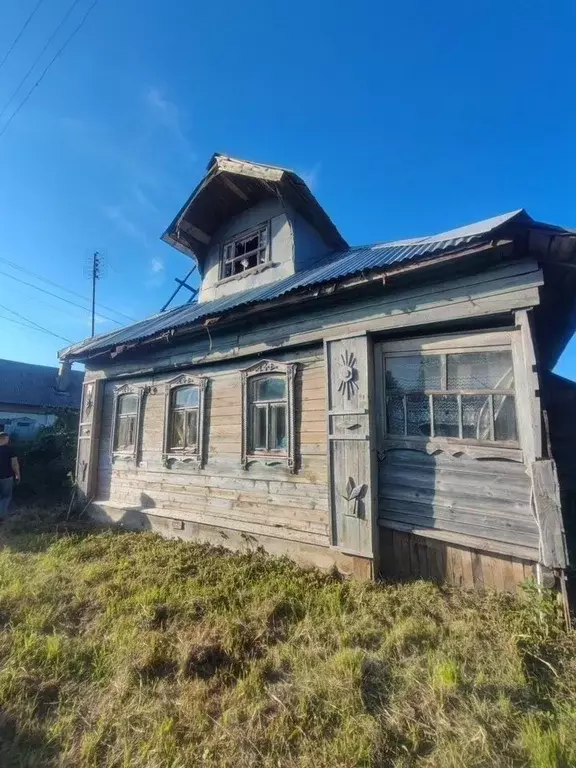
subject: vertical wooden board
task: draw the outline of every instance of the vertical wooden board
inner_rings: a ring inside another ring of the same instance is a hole
[[[471,550],[471,561],[473,584],[475,589],[482,589],[485,587],[484,578],[483,565],[481,556],[477,551]]]
[[[465,549],[460,549],[461,557],[462,579],[462,586],[468,589],[474,588],[474,581],[472,563],[472,554],[471,550]]]
[[[542,561],[545,566],[552,568],[566,568],[567,560],[559,487],[555,463],[551,460],[534,461],[531,466],[534,492],[534,503],[540,528],[541,536]]]
[[[347,412],[362,412],[368,409],[369,405],[368,370],[368,361],[367,340],[366,336],[360,336],[336,340],[327,341],[327,356],[329,384],[328,393],[328,407],[330,411]]]
[[[103,381],[98,379],[85,382],[83,386],[82,400],[80,414],[76,468],[76,484],[79,494],[85,498],[92,499],[96,491],[98,475],[98,452],[102,409],[103,389]]]

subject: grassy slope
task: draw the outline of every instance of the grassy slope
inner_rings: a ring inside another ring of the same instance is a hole
[[[115,534],[107,532],[58,537],[52,534],[10,535],[0,553],[0,766],[172,766],[304,766],[312,768],[343,766],[549,766],[576,765],[576,639],[562,633],[550,599],[537,604],[534,593],[519,602],[507,596],[441,591],[428,583],[377,586],[341,580],[301,570],[288,561],[268,559],[260,553],[240,555],[158,538],[150,534]]]

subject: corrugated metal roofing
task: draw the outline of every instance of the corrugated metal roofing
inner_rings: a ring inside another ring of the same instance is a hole
[[[523,209],[515,211],[432,236],[354,248],[341,253],[332,253],[314,267],[278,281],[259,287],[243,291],[211,301],[187,305],[150,317],[124,328],[83,341],[61,351],[61,357],[82,357],[122,345],[137,342],[179,328],[194,324],[210,316],[217,316],[241,306],[273,300],[298,289],[309,288],[371,270],[405,262],[421,260],[438,253],[457,250],[474,242],[487,239],[497,230],[514,220],[538,226]]]
[[[71,371],[68,386],[64,392],[57,388],[58,369],[53,367],[25,363],[9,360],[0,359],[0,403],[22,406],[55,407],[61,407],[80,408],[81,394],[84,373],[80,371]]]

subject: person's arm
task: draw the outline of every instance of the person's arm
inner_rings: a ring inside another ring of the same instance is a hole
[[[18,458],[14,455],[11,459],[11,464],[14,476],[17,482],[21,481],[20,480],[20,470]]]

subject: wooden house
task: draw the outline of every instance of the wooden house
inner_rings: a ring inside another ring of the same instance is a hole
[[[432,578],[455,584],[513,589],[528,576],[559,576],[568,566],[561,484],[555,461],[555,435],[543,404],[553,386],[550,372],[575,329],[576,236],[567,229],[537,222],[522,210],[430,237],[351,248],[302,180],[290,170],[214,155],[203,178],[162,237],[197,262],[201,280],[198,301],[63,349],[61,359],[86,365],[76,479],[96,518],[236,548],[259,546],[305,563],[366,577]],[[564,509],[572,509],[571,485],[567,480]],[[558,438],[564,450],[574,436],[565,432]]]

